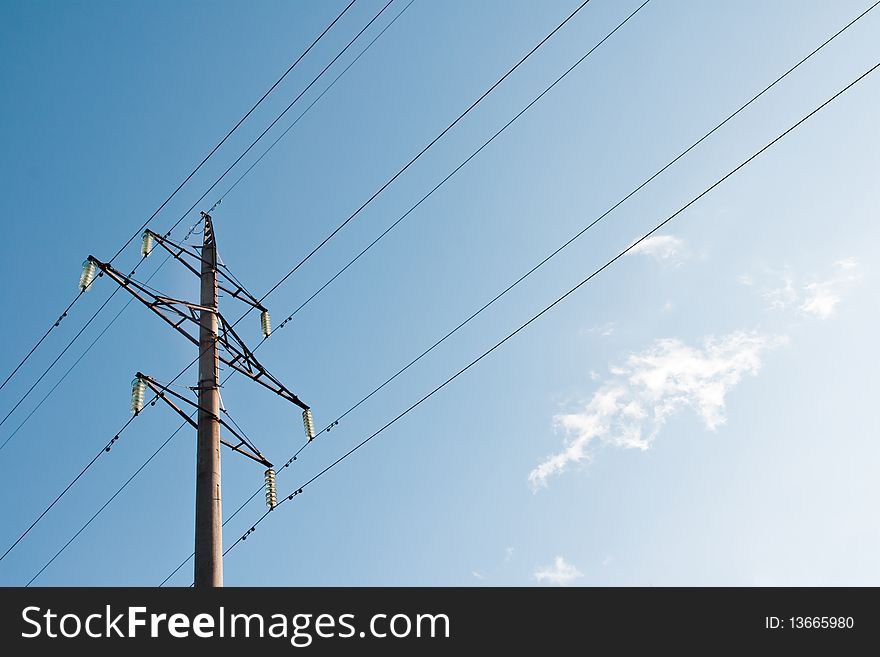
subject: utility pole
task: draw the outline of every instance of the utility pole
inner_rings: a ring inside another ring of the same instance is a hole
[[[218,327],[217,249],[210,215],[202,212],[204,230],[201,255],[199,336],[197,446],[194,583],[196,587],[223,587],[220,425]]]
[[[147,390],[154,394],[151,404],[160,399],[195,430],[197,434],[194,586],[200,588],[223,587],[222,509],[221,502],[221,445],[263,466],[267,506],[272,510],[277,505],[276,474],[272,464],[233,420],[232,426],[222,416],[219,387],[219,368],[221,363],[238,375],[245,377],[302,410],[302,420],[307,440],[315,439],[314,420],[310,408],[264,367],[234,328],[239,322],[230,323],[218,309],[219,293],[260,312],[260,327],[264,340],[272,333],[269,312],[259,300],[246,290],[225,264],[220,264],[211,216],[202,211],[203,243],[202,250],[172,241],[168,235],[160,235],[148,229],[143,234],[141,256],[146,259],[157,244],[200,281],[200,298],[197,304],[165,295],[90,255],[84,263],[79,285],[82,292],[89,289],[96,276],[107,276],[199,349],[198,364],[198,384],[187,391],[196,393],[195,400],[171,387],[175,382],[164,385],[151,376],[138,372],[132,382],[131,412],[136,416],[145,408]],[[193,409],[189,414],[184,407]]]

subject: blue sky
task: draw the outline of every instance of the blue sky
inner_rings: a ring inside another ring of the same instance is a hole
[[[876,384],[877,176],[879,82],[875,73],[670,223],[660,235],[615,265],[268,517],[225,561],[226,585],[792,585],[879,584],[876,464],[880,455],[870,393]],[[655,0],[261,348],[263,362],[309,404],[323,427],[866,8],[870,2],[716,2]],[[343,2],[5,2],[0,12],[4,194],[0,195],[4,378],[72,297],[85,255],[107,259],[343,7]],[[254,293],[264,292],[580,3],[416,1],[221,204],[214,215],[222,259]],[[289,492],[388,421],[877,62],[878,8],[502,300],[314,443],[278,479],[279,494]],[[4,546],[11,543],[128,418],[129,382],[138,369],[166,382],[196,355],[192,348],[147,311],[133,304],[0,453]],[[266,301],[277,323],[640,4],[594,0]],[[195,439],[188,428],[179,434],[36,581],[40,585],[157,585],[192,549]],[[156,405],[137,418],[119,441],[0,564],[0,584],[24,585],[179,424],[170,410]],[[150,226],[164,232],[385,2],[360,0]],[[235,377],[222,393],[231,414],[273,462],[283,462],[304,441],[298,409]],[[0,395],[4,416],[113,288],[102,277]],[[0,431],[3,441],[125,302],[120,293]],[[228,514],[262,482],[262,468],[227,452],[223,460],[224,509]],[[170,264],[150,282],[176,297],[195,297],[196,281]],[[259,496],[225,528],[230,545],[264,510]],[[380,30],[406,3],[396,0],[365,38]],[[260,325],[254,315],[241,332],[256,344]],[[133,243],[118,260],[133,267],[139,248]],[[361,41],[330,73],[341,70],[367,41]],[[169,583],[190,584],[189,564]],[[159,264],[154,257],[138,272],[143,279]],[[301,99],[311,102],[332,76]]]

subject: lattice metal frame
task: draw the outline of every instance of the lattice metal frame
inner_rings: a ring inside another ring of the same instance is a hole
[[[135,376],[146,383],[147,387],[151,389],[156,396],[167,404],[188,423],[194,428],[197,428],[197,423],[182,409],[172,400],[175,399],[197,410],[207,411],[196,402],[160,383],[153,378],[138,372]],[[217,420],[223,429],[239,441],[235,444],[221,437],[220,442],[227,447],[269,468],[274,467],[251,441],[233,428],[221,417],[217,417],[210,413],[213,419]]]
[[[134,279],[121,273],[109,264],[89,256],[89,261],[93,262],[100,270],[192,343],[198,347],[199,313],[204,310],[211,311],[205,307],[171,297],[160,295]],[[220,329],[218,335],[218,343],[226,353],[220,355],[220,361],[281,397],[306,411],[309,407],[264,367],[222,314],[217,312]],[[192,332],[188,331],[185,326],[191,328]]]

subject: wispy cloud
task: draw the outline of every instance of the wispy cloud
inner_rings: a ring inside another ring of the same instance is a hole
[[[666,265],[678,265],[685,259],[686,253],[685,243],[682,239],[672,235],[654,235],[637,244],[629,251],[629,255],[635,255],[640,254],[654,257],[660,263]]]
[[[709,337],[698,347],[691,347],[676,339],[659,339],[643,352],[630,354],[623,366],[609,368],[613,377],[602,384],[580,411],[556,416],[554,424],[565,433],[564,449],[548,457],[530,472],[527,480],[534,491],[547,486],[549,478],[561,473],[569,466],[589,458],[589,448],[596,441],[624,448],[648,449],[668,419],[686,407],[696,412],[708,429],[713,430],[725,422],[725,403],[727,394],[748,374],[754,375],[760,370],[764,353],[786,339],[752,332],[735,332],[718,338]]]
[[[763,290],[762,297],[771,310],[786,310],[795,308],[802,313],[824,319],[828,319],[834,315],[845,291],[853,284],[861,279],[861,266],[857,259],[851,257],[834,262],[831,274],[827,278],[821,279],[814,277],[810,283],[798,283],[792,271],[787,267],[781,275],[781,283]],[[753,285],[753,280],[748,275],[739,279],[747,285]]]
[[[576,579],[584,576],[576,567],[569,563],[561,556],[556,556],[552,566],[545,566],[537,568],[532,576],[540,583],[545,583],[560,586],[565,586],[571,583]]]
[[[777,310],[783,310],[790,307],[797,302],[799,291],[795,289],[794,280],[790,271],[786,269],[782,276],[782,282],[779,286],[767,289],[761,294],[770,309]]]
[[[479,570],[473,570],[471,574],[474,578],[482,581],[487,580],[498,575],[500,571],[507,567],[513,560],[515,552],[515,548],[511,546],[504,548],[502,560],[499,562],[492,568],[488,570],[483,569]]]
[[[804,289],[804,301],[799,307],[801,311],[826,319],[833,316],[840,301],[842,293],[848,286],[861,278],[859,261],[853,257],[835,262],[835,273],[828,279],[806,285]]]
[[[587,328],[587,333],[593,334],[597,334],[601,337],[606,337],[611,336],[614,332],[616,328],[616,322],[610,321],[603,324],[594,326],[588,329]]]
[[[800,308],[803,312],[817,316],[823,319],[829,319],[835,312],[835,310],[840,301],[840,296],[834,291],[833,287],[826,283],[816,283],[806,286],[806,299]]]

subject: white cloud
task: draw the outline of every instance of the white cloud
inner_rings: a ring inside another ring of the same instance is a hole
[[[833,287],[826,283],[816,283],[806,286],[806,299],[800,308],[803,312],[815,315],[823,319],[827,319],[833,315],[837,306],[840,301],[840,296],[834,292]]]
[[[853,257],[842,259],[836,262],[835,265],[837,268],[843,271],[856,271],[860,268],[860,264],[857,258]]]
[[[661,264],[672,265],[677,265],[684,259],[685,253],[685,244],[683,239],[670,235],[658,235],[647,238],[635,245],[629,252],[630,255],[642,254],[652,256]]]
[[[593,381],[598,381],[601,377],[599,373],[592,369],[589,373],[590,379]]]
[[[477,579],[480,580],[484,580],[486,579],[485,575],[477,571],[472,571],[472,576]]]
[[[513,559],[515,551],[514,547],[507,547],[505,550],[504,563],[507,564]]]
[[[795,308],[805,314],[827,319],[834,315],[846,289],[861,278],[861,267],[857,258],[851,257],[834,262],[834,272],[825,280],[815,280],[807,284],[798,283],[795,277],[788,268],[781,274],[781,285],[764,289],[761,295],[771,310],[784,310]],[[745,285],[752,285],[753,281],[749,276],[740,279]]]
[[[836,272],[832,277],[826,280],[809,284],[804,287],[804,300],[799,309],[803,312],[817,316],[822,319],[829,319],[835,312],[837,307],[841,300],[841,295],[844,289],[861,278],[859,261],[855,258],[848,258],[835,262],[835,268]]]
[[[596,441],[623,448],[648,449],[667,420],[682,409],[690,408],[697,413],[708,429],[713,430],[725,422],[725,403],[727,394],[748,374],[754,375],[761,369],[763,353],[783,342],[784,338],[761,335],[753,332],[736,332],[717,338],[706,338],[700,347],[691,347],[676,339],[659,339],[645,351],[628,355],[625,366],[609,368],[614,377],[603,384],[580,411],[556,416],[554,424],[566,434],[564,449],[546,458],[529,473],[528,480],[533,491],[546,487],[550,478],[563,472],[568,466],[590,459],[589,447]]]
[[[565,586],[584,575],[577,568],[569,563],[561,556],[556,556],[553,565],[540,567],[534,572],[533,576],[538,582],[552,584],[560,586]]]

